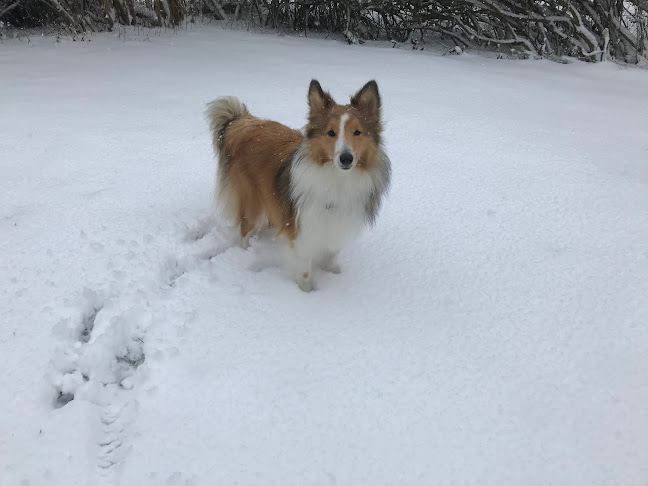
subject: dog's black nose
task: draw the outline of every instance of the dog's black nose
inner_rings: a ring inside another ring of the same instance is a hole
[[[340,155],[340,163],[343,168],[350,168],[351,165],[353,161],[353,156],[350,152],[345,152]]]

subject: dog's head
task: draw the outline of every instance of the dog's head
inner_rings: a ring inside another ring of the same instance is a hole
[[[343,171],[371,169],[375,162],[381,139],[382,126],[381,119],[381,102],[377,84],[373,79],[364,85],[356,94],[351,97],[350,104],[338,105],[328,92],[324,92],[319,82],[313,79],[308,90],[309,115],[306,135],[308,139],[312,158],[321,165],[330,163]]]

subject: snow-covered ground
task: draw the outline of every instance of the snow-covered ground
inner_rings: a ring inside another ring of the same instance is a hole
[[[82,485],[487,485],[646,485],[648,476],[648,72],[607,63],[598,65],[496,60],[473,55],[451,56],[206,28],[155,37],[94,36],[92,42],[12,41],[0,45],[0,478],[1,486]],[[369,79],[376,77],[385,103],[386,145],[394,167],[393,188],[376,225],[341,255],[342,275],[321,274],[316,292],[303,294],[276,264],[277,248],[268,240],[256,241],[248,252],[232,245],[231,232],[209,219],[214,167],[203,110],[206,102],[221,95],[239,95],[254,113],[298,127],[305,123],[307,86],[313,76],[342,101]]]

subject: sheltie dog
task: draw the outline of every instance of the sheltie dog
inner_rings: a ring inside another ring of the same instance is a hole
[[[348,105],[338,105],[328,92],[323,91],[318,81],[312,79],[308,92],[309,116],[304,132],[290,128],[277,122],[260,119],[251,115],[246,106],[234,97],[220,98],[208,104],[206,113],[212,133],[214,151],[218,158],[216,201],[225,217],[239,226],[242,246],[248,248],[250,236],[269,225],[289,242],[294,261],[295,278],[300,289],[307,292],[313,289],[312,266],[317,265],[328,272],[339,273],[338,252],[367,226],[373,224],[390,183],[391,169],[389,160],[382,146],[381,101],[376,81],[370,81],[352,97]]]

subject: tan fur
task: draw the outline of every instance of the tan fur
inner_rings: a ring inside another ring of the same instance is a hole
[[[291,240],[295,237],[295,213],[276,192],[275,182],[281,165],[292,156],[303,139],[302,133],[273,121],[264,120],[248,115],[237,118],[229,125],[224,143],[224,150],[229,162],[227,181],[229,189],[225,203],[230,214],[240,226],[241,237],[245,237],[255,228],[267,221],[280,232],[284,232]]]

